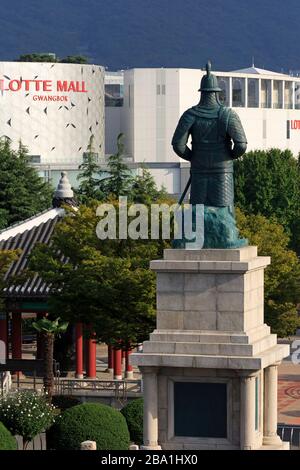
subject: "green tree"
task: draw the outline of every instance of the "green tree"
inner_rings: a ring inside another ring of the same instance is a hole
[[[0,225],[0,229],[30,217],[50,207],[52,198],[52,190],[51,186],[38,176],[37,171],[28,164],[28,156],[26,148],[21,143],[17,152],[11,148],[11,143],[7,140],[0,140]]]
[[[20,62],[57,62],[57,60],[55,56],[55,54],[39,53],[32,53],[30,54],[26,54],[20,55],[19,59],[17,60]]]
[[[68,56],[62,59],[59,59],[59,62],[62,63],[80,64],[87,64],[88,62],[88,60],[86,56],[80,55],[69,56],[71,55]]]
[[[288,249],[289,237],[285,232],[283,227],[274,220],[269,220],[265,217],[261,215],[246,215],[238,209],[236,211],[238,226],[242,237],[248,238],[250,244],[257,246],[259,255],[266,256],[271,256],[271,265],[266,268],[265,275],[265,317],[266,321],[271,327],[273,332],[280,336],[284,336],[294,334],[299,321],[297,314],[297,305],[300,299],[300,263],[296,253]]]
[[[99,166],[97,160],[97,155],[94,150],[94,136],[91,136],[90,140],[85,157],[83,163],[79,167],[79,173],[77,179],[79,182],[79,186],[76,192],[77,199],[83,204],[87,203],[91,199],[99,200],[103,200],[103,193],[99,186],[101,177],[99,173]]]
[[[265,151],[252,151],[248,153],[241,159],[235,161],[235,193],[236,203],[245,213],[254,214],[262,214],[268,218],[275,217],[280,224],[284,226],[290,237],[290,245],[300,253],[300,243],[299,230],[295,230],[300,227],[300,168],[298,163],[289,150],[284,151],[274,148]]]
[[[129,239],[101,240],[97,237],[96,228],[99,219],[96,215],[97,201],[89,206],[80,206],[78,212],[70,209],[64,220],[57,225],[51,246],[40,245],[35,250],[31,259],[32,270],[39,272],[42,277],[53,286],[50,298],[51,312],[55,315],[63,313],[63,319],[73,322],[80,321],[93,324],[99,340],[118,345],[121,339],[124,345],[134,345],[144,340],[155,325],[155,276],[149,269],[149,260],[161,257],[163,249],[168,246],[167,242],[160,240],[135,240]],[[68,259],[68,263],[62,263],[59,253],[63,253]]]
[[[44,388],[48,399],[50,403],[52,399],[54,384],[53,363],[54,337],[60,335],[65,332],[68,326],[68,322],[60,323],[58,318],[52,321],[46,318],[44,318],[37,321],[32,324],[33,328],[40,333],[41,333],[44,340],[44,346],[43,350],[44,358]]]
[[[88,60],[86,56],[80,55],[69,55],[62,59],[58,58],[55,54],[49,53],[33,53],[29,54],[21,54],[18,60],[20,62],[43,62],[60,63],[81,64],[87,64]]]
[[[127,196],[130,194],[130,190],[132,182],[132,177],[130,171],[128,167],[124,162],[124,145],[123,141],[124,135],[119,133],[117,140],[117,152],[109,157],[108,164],[108,172],[110,176],[104,180],[102,182],[100,186],[104,194],[104,199],[109,199],[110,197],[119,198],[119,196]]]
[[[150,171],[146,168],[142,168],[142,174],[137,176],[133,179],[130,193],[130,197],[133,202],[138,203],[149,205],[163,199],[167,199],[168,195],[164,187],[159,190],[153,177]]]
[[[0,251],[0,293],[1,291],[0,300],[0,309],[3,309],[5,307],[4,302],[3,294],[3,290],[6,286],[7,285],[7,281],[5,279],[5,275],[11,263],[17,260],[20,253],[20,250],[2,250],[4,251]]]

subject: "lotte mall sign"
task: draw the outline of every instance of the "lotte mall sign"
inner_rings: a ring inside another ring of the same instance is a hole
[[[59,80],[55,81],[51,80],[39,80],[19,79],[5,80],[0,78],[0,92],[17,92],[22,91],[29,92],[44,92],[44,95],[33,95],[33,101],[68,101],[68,96],[52,95],[49,93],[68,93],[72,92],[77,93],[87,93],[86,85],[85,81],[77,81]]]

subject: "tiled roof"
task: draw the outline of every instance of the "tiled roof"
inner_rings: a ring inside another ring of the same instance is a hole
[[[5,281],[13,276],[22,274],[28,266],[28,260],[30,254],[37,243],[49,244],[54,229],[64,212],[62,209],[49,209],[49,210],[5,230],[0,233],[0,250],[6,250],[21,249],[21,254],[17,261],[12,263],[5,276]],[[5,297],[46,297],[51,287],[42,280],[38,274],[37,274],[20,285],[11,285],[4,290]]]

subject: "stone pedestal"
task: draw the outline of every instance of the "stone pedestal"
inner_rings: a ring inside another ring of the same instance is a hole
[[[264,322],[264,269],[270,262],[270,257],[257,257],[257,247],[246,247],[239,249],[217,250],[165,250],[163,260],[152,261],[151,267],[157,274],[157,328],[143,346],[143,352],[132,354],[132,364],[138,365],[143,375],[145,405],[144,444],[147,449],[200,449],[236,449],[283,448],[283,444],[277,435],[277,364],[289,354],[289,345],[278,345],[276,335],[270,333],[270,329]]]

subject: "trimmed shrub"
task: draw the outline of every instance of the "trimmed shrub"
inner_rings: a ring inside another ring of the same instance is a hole
[[[97,445],[97,450],[128,450],[130,441],[129,433],[125,418],[119,411],[106,405],[91,403],[85,403],[65,410],[56,420],[55,424],[50,428],[47,434],[47,446],[49,449],[62,450],[79,450],[81,442],[88,440],[96,441]]]
[[[0,421],[0,450],[17,450],[17,443],[15,438],[14,437],[6,427]]]
[[[130,435],[131,440],[136,444],[141,445],[143,444],[143,398],[139,398],[131,401],[121,410],[121,412],[125,418],[127,423]]]
[[[61,410],[62,412],[74,406],[81,404],[81,400],[73,396],[60,395],[56,395],[52,397],[52,404],[57,408]]]

